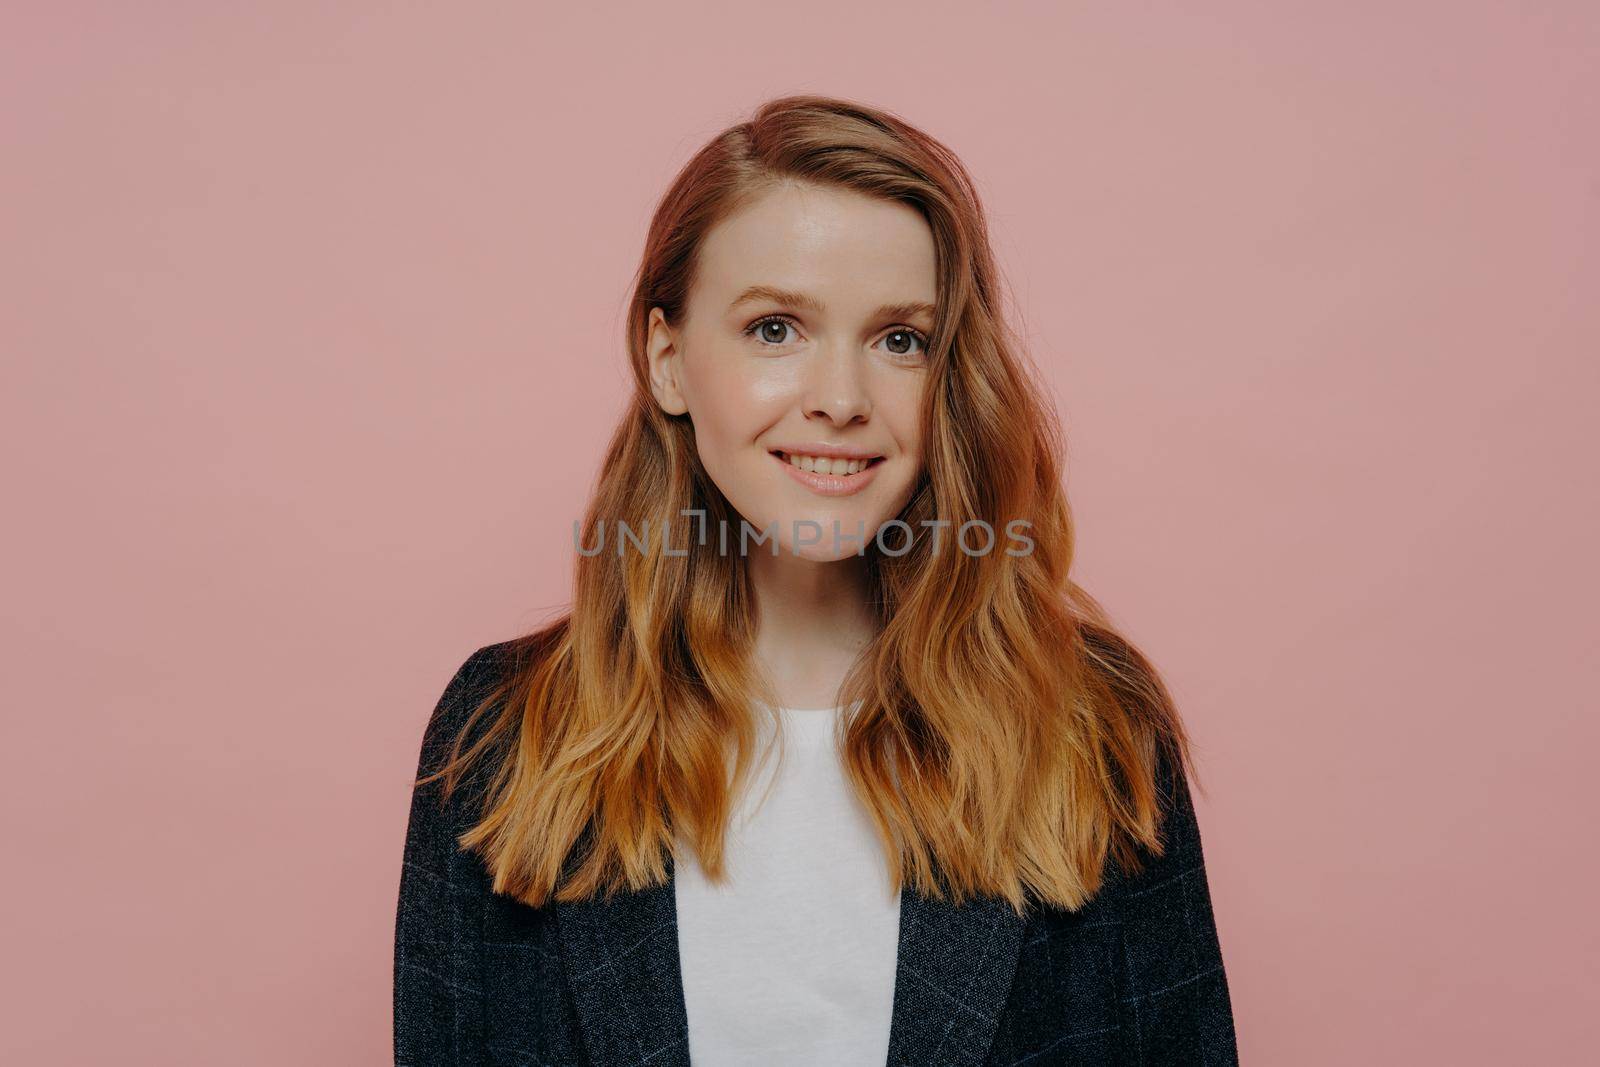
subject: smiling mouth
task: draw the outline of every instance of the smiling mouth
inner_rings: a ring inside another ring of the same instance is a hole
[[[848,477],[856,475],[883,462],[885,457],[877,456],[865,459],[843,459],[793,454],[775,450],[769,453],[781,461],[802,471],[838,477]]]

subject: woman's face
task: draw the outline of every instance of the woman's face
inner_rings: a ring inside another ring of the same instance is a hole
[[[704,239],[683,322],[673,329],[657,307],[651,311],[648,348],[653,392],[666,412],[690,415],[701,460],[714,483],[755,531],[771,533],[785,550],[819,562],[852,556],[907,504],[922,465],[920,422],[936,287],[935,247],[929,226],[913,208],[834,188],[788,182],[766,192],[712,229]],[[895,551],[905,543],[904,530],[886,531],[885,546]],[[739,552],[739,530],[728,530],[728,552]],[[746,553],[773,551],[751,539]]]

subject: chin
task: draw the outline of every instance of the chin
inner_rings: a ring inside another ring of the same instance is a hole
[[[865,548],[870,547],[874,537],[885,520],[831,515],[826,517],[814,516],[801,516],[784,522],[782,543],[785,550],[799,557],[820,562],[832,562],[865,555]],[[801,545],[795,544],[796,532],[809,537],[815,532],[815,528],[803,524],[810,522],[820,528],[820,537],[815,541]],[[833,532],[835,521],[839,528],[837,539]],[[860,532],[857,540],[858,525]]]
[[[854,545],[844,544],[836,549],[830,544],[806,545],[799,549],[792,550],[792,554],[812,562],[835,562],[852,559],[861,558],[862,554],[858,554]]]

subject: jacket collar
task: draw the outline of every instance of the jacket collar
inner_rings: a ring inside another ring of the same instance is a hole
[[[598,897],[578,902],[554,904],[561,946],[586,1049],[595,1065],[648,1062],[653,1067],[689,1066],[687,1022],[677,935],[674,867],[669,855],[665,883],[639,892],[618,892],[608,901]],[[1015,973],[1024,922],[1003,900],[981,897],[957,906],[903,888],[888,1065],[939,1063],[951,1067],[979,1067],[986,1058]]]

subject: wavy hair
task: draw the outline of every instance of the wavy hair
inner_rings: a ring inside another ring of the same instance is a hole
[[[1075,547],[1057,418],[1004,319],[984,213],[969,175],[950,149],[889,112],[836,98],[802,94],[772,100],[707,143],[680,171],[654,211],[628,312],[627,348],[635,386],[632,404],[613,434],[581,530],[588,546],[605,519],[649,533],[698,508],[710,523],[740,521],[699,462],[690,418],[663,413],[649,390],[645,335],[652,306],[681,323],[702,239],[717,223],[778,182],[816,183],[912,206],[927,220],[937,252],[937,320],[929,339],[923,470],[900,517],[916,532],[906,553],[892,556],[864,546],[879,630],[841,683],[839,740],[846,773],[874,820],[894,884],[959,903],[971,895],[999,896],[1024,913],[1030,899],[1074,911],[1098,891],[1108,859],[1137,873],[1142,849],[1161,854],[1160,762],[1193,772],[1185,730],[1159,674],[1068,574]],[[757,702],[777,704],[751,663],[757,613],[744,558],[694,543],[669,552],[665,536],[638,551],[577,554],[571,611],[514,642],[514,666],[454,735],[445,764],[416,783],[443,778],[446,798],[474,766],[484,771],[481,807],[457,844],[482,856],[496,891],[535,905],[660,884],[683,839],[713,880],[724,876],[723,837],[755,754]],[[1020,516],[1032,523],[1030,554],[934,551],[926,523],[1001,525]]]

